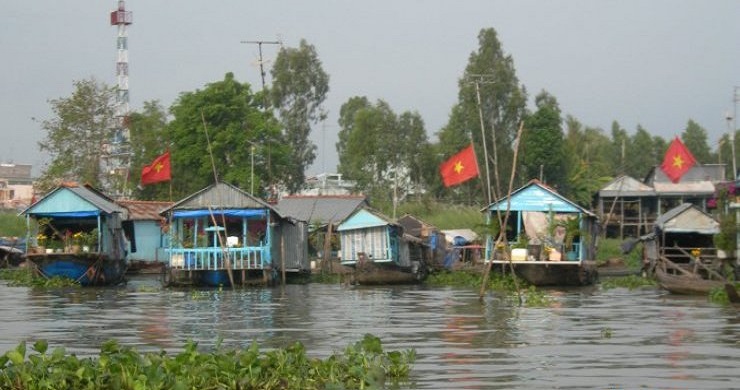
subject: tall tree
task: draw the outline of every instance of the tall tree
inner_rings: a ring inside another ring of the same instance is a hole
[[[157,100],[144,102],[141,112],[132,112],[129,117],[129,127],[132,149],[130,189],[138,191],[138,198],[145,199],[169,199],[168,186],[159,185],[142,187],[138,187],[141,170],[144,166],[149,164],[158,156],[169,149],[171,143],[167,129],[167,111]]]
[[[489,155],[488,161],[480,160],[481,170],[485,172],[483,163],[490,164],[491,180],[494,197],[504,195],[512,167],[513,153],[513,142],[526,107],[526,90],[519,84],[512,57],[504,53],[496,32],[493,28],[481,29],[478,38],[478,49],[470,54],[466,68],[459,82],[459,103],[464,114],[464,121],[457,122],[455,127],[447,126],[444,131],[456,133],[456,138],[465,139],[471,136],[479,152],[484,141]],[[481,116],[485,137],[481,135]]]
[[[626,152],[630,146],[629,144],[630,140],[629,136],[626,130],[622,128],[617,121],[613,121],[611,127],[611,134],[612,146],[610,156],[615,163],[615,168],[614,175],[629,174],[627,170]]]
[[[651,135],[639,124],[635,133],[629,138],[629,147],[625,152],[626,159],[625,164],[626,168],[626,172],[629,176],[640,179],[646,176],[648,172],[662,160],[663,155],[656,155]]]
[[[248,191],[254,188],[255,195],[268,195],[263,192],[269,186],[264,184],[268,178],[268,165],[273,164],[272,172],[278,180],[285,178],[284,172],[274,167],[286,167],[290,154],[290,148],[281,139],[280,130],[272,115],[261,110],[262,103],[251,91],[250,84],[237,82],[232,73],[227,73],[222,81],[207,84],[205,89],[182,93],[170,110],[174,118],[168,126],[172,149],[172,162],[173,190],[176,196],[182,196],[201,189],[214,182],[211,154],[220,181],[229,183]]]
[[[614,169],[613,162],[609,157],[609,153],[612,148],[611,142],[608,136],[604,134],[603,130],[597,128],[585,127],[574,117],[568,116],[565,121],[567,132],[564,148],[565,158],[565,168],[567,172],[567,179],[559,188],[561,193],[584,207],[591,206],[593,194],[611,180]]]
[[[115,115],[115,89],[92,78],[74,82],[74,91],[70,97],[51,100],[50,104],[55,117],[42,122],[42,128],[46,133],[45,138],[38,143],[40,150],[48,153],[52,160],[44,168],[36,187],[42,191],[52,189],[61,179],[87,183],[99,188],[102,184],[101,175],[103,174],[101,166],[107,145],[112,139],[116,124]]]
[[[340,163],[339,172],[357,181],[359,189],[380,194],[396,194],[399,198],[411,191],[422,177],[420,159],[428,154],[428,142],[423,121],[417,112],[404,112],[398,117],[386,102],[380,100],[374,105],[370,105],[365,97],[352,97],[341,107],[339,122],[341,128],[339,134],[340,141],[337,145]]]
[[[523,134],[520,149],[520,164],[521,176],[524,180],[538,178],[557,188],[564,184],[565,174],[563,167],[564,159],[564,137],[562,127],[561,111],[556,98],[547,92],[543,91],[535,97],[536,111],[525,118],[525,130]]]
[[[708,143],[708,136],[706,130],[693,120],[689,120],[685,129],[682,133],[681,136],[683,142],[690,151],[698,163],[705,164],[712,162],[711,152]]]
[[[325,119],[326,113],[322,106],[329,89],[329,76],[323,69],[317,53],[313,45],[309,44],[302,39],[298,48],[282,48],[279,52],[271,72],[273,79],[271,94],[273,105],[277,108],[280,120],[285,132],[285,139],[287,143],[293,150],[292,158],[287,168],[286,185],[289,191],[295,192],[304,184],[305,170],[315,159],[317,147],[309,140],[312,125]]]

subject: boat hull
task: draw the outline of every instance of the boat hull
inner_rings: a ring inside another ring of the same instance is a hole
[[[27,255],[27,260],[34,264],[39,274],[47,278],[58,277],[63,277],[71,279],[83,286],[99,286],[116,285],[124,282],[127,265],[126,259],[111,259],[104,255],[96,253],[55,253],[53,254],[39,254]]]
[[[714,280],[708,280],[696,277],[685,275],[678,275],[670,274],[658,267],[655,270],[656,279],[660,287],[674,294],[689,295],[708,295],[713,289],[724,288],[725,282]]]
[[[565,261],[556,263],[552,262],[536,261],[521,261],[517,262],[512,262],[515,274],[531,284],[537,286],[582,286],[594,284],[598,279],[598,272],[597,268],[593,262],[569,262]],[[509,271],[509,263],[502,263],[497,266],[505,272]]]
[[[274,283],[276,275],[272,269],[252,270],[233,270],[231,278],[229,276],[229,271],[225,269],[210,270],[196,269],[191,270],[176,268],[167,268],[164,273],[165,277],[164,284],[170,287],[232,287],[232,279],[235,286],[258,285],[268,285]]]
[[[426,267],[419,264],[409,267],[402,267],[392,263],[384,263],[362,262],[355,265],[353,273],[354,282],[361,285],[377,285],[400,284],[411,284],[423,282],[428,274]]]

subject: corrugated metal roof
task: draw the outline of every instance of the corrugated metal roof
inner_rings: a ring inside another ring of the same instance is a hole
[[[202,210],[211,208],[215,210],[220,209],[268,209],[281,216],[278,210],[268,203],[230,184],[220,182],[203,189],[173,204],[172,206],[161,211],[161,214],[171,210]]]
[[[24,214],[32,214],[44,212],[63,212],[86,211],[92,207],[106,214],[120,213],[123,219],[127,218],[127,210],[116,203],[101,192],[93,189],[87,186],[83,186],[72,183],[66,183],[56,188],[21,213]],[[83,201],[73,205],[68,194],[72,194],[73,197]]]
[[[379,212],[366,209],[359,209],[338,226],[337,231],[344,231],[389,225],[396,225],[390,219]]]
[[[655,191],[658,196],[665,195],[711,195],[715,193],[715,187],[713,183],[709,181],[697,181],[691,182],[682,180],[678,183],[666,182],[658,182],[654,183]]]
[[[679,183],[696,182],[707,181],[716,183],[725,180],[725,164],[705,164],[703,165],[695,165],[681,177]],[[653,185],[657,183],[671,183],[671,181],[665,174],[659,166],[656,166],[651,169],[645,181],[649,185]]]
[[[343,221],[354,212],[363,206],[367,205],[366,197],[362,196],[286,196],[279,200],[276,206],[280,213],[298,220],[316,223],[337,223]]]
[[[658,217],[655,222],[655,227],[665,232],[676,233],[688,233],[715,234],[719,233],[719,223],[710,215],[704,212],[693,204],[687,203],[683,203]]]
[[[410,214],[406,214],[398,219],[397,223],[403,227],[405,232],[409,234],[417,237],[421,236],[424,229],[431,230],[435,230],[436,227]]]
[[[601,189],[599,192],[599,197],[636,197],[655,196],[655,189],[629,176],[623,175],[618,177]]]
[[[511,201],[508,206],[511,211],[545,211],[579,213],[594,217],[594,214],[564,197],[551,188],[536,180],[532,180],[526,185],[514,191],[510,194]],[[494,210],[498,209],[502,211],[507,209],[507,196],[488,206],[487,210]]]
[[[171,206],[174,202],[158,201],[146,201],[122,200],[117,202],[117,203],[129,210],[129,220],[162,220],[163,218],[159,213]]]

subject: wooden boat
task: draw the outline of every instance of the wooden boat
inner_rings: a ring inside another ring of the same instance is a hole
[[[708,279],[697,273],[688,271],[679,265],[662,256],[659,263],[655,266],[654,273],[660,287],[674,294],[693,295],[707,295],[712,291],[718,289],[724,289],[727,294],[729,301],[733,303],[740,303],[740,298],[734,284],[715,271],[705,265],[695,258],[693,258],[697,268],[701,268],[710,276],[716,279]],[[668,272],[669,269],[675,273]]]
[[[65,277],[73,280],[83,286],[93,286],[116,285],[123,282],[127,267],[126,258],[112,258],[103,253],[62,253],[35,253],[26,255],[27,259],[34,264],[38,273],[45,278],[58,277]]]
[[[655,272],[656,279],[660,287],[674,294],[691,295],[708,295],[712,290],[717,289],[724,288],[726,282],[717,280],[709,280],[693,274],[671,274],[660,267],[656,267]]]
[[[403,267],[391,264],[382,265],[368,261],[361,261],[355,265],[353,274],[354,282],[361,285],[376,285],[399,284],[410,284],[423,282],[428,274],[427,268],[417,264],[411,267]]]
[[[594,261],[511,261],[515,274],[534,286],[581,286],[590,285],[598,280],[598,270]],[[505,261],[494,261],[496,268],[508,273],[510,267],[509,262]]]

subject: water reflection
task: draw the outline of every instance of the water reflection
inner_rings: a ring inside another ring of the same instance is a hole
[[[0,286],[0,307],[5,318],[0,324],[0,347],[7,351],[23,340],[48,339],[52,346],[63,346],[78,354],[96,353],[101,343],[112,338],[142,350],[178,350],[186,340],[194,340],[206,349],[222,339],[225,346],[247,346],[255,341],[265,348],[284,346],[301,340],[312,355],[325,357],[371,333],[381,338],[387,350],[415,348],[418,356],[408,388],[451,389],[532,388],[734,388],[738,379],[736,363],[740,357],[740,316],[736,307],[718,307],[701,298],[674,297],[650,288],[632,291],[621,289],[603,291],[597,288],[546,291],[555,302],[549,308],[521,308],[508,299],[491,292],[479,301],[476,289],[432,288],[421,286],[367,288],[316,284],[253,289],[159,290],[157,280],[137,279],[125,287],[102,289],[63,289],[41,290]]]

